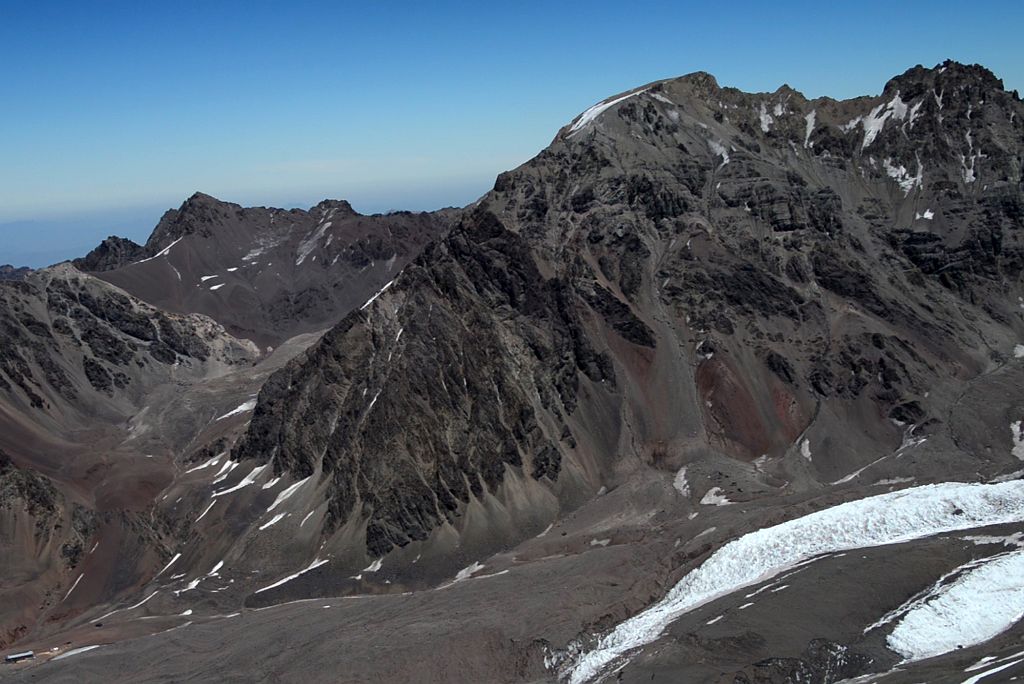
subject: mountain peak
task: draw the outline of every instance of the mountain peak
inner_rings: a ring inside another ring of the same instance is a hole
[[[991,92],[1005,92],[1004,83],[990,69],[978,64],[965,64],[949,59],[929,69],[919,64],[892,78],[884,85],[883,96],[900,91],[906,99],[933,88],[940,92],[944,90],[965,89],[978,93]]]
[[[309,209],[309,213],[314,213],[318,212],[325,213],[333,211],[333,215],[343,215],[354,216],[359,215],[359,212],[355,211],[351,205],[347,200],[325,199]]]
[[[696,71],[671,80],[681,83],[684,83],[699,92],[718,92],[721,88],[715,76],[708,72],[702,71]]]
[[[145,248],[129,239],[116,236],[109,236],[85,256],[71,261],[72,264],[81,271],[90,272],[108,271],[122,266],[144,256]]]
[[[229,204],[211,195],[198,191],[196,191],[183,203],[187,205],[204,204]]]

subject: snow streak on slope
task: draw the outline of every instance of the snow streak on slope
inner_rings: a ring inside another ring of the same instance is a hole
[[[240,481],[235,485],[227,489],[214,493],[213,497],[219,497],[239,490],[255,482],[255,480],[271,465],[268,463],[261,466],[256,467]]]
[[[97,644],[95,645],[91,645],[75,648],[52,658],[53,661],[58,661],[82,653],[102,647],[102,644]]]
[[[577,658],[568,674],[572,683],[586,682],[598,676],[612,663],[632,650],[656,640],[666,627],[683,614],[714,599],[773,576],[797,563],[825,553],[904,542],[942,533],[994,524],[1024,521],[1024,481],[1014,481],[1000,484],[947,483],[917,487],[846,503],[747,534],[723,546],[703,564],[682,578],[661,601],[621,624],[600,640],[596,648]]]
[[[222,415],[216,419],[218,421],[235,415],[253,410],[257,402],[255,398],[253,398],[245,402],[234,409]]]
[[[1024,576],[1024,551],[1014,551],[990,559],[981,566],[966,573],[942,589],[933,600],[922,603],[909,611],[887,638],[887,645],[908,660],[917,660],[932,657],[985,642],[1007,629],[1024,616],[1024,587],[1019,579]]]
[[[274,583],[261,589],[256,590],[256,594],[264,592],[282,585],[297,578],[306,573],[329,562],[329,559],[321,559],[317,558],[305,568]]]
[[[184,236],[178,238],[171,243],[166,247],[156,254],[154,256],[143,259],[137,262],[138,264],[145,263],[154,259],[161,257],[167,256],[169,253],[171,248],[183,239]]]
[[[296,482],[284,490],[278,495],[273,503],[268,507],[267,512],[270,512],[289,498],[304,484],[311,478],[308,477]]]
[[[643,89],[619,97],[608,101],[605,101],[591,107],[581,114],[574,124],[571,125],[568,137],[572,137],[576,133],[584,128],[606,110],[619,103],[629,98],[647,91]]]

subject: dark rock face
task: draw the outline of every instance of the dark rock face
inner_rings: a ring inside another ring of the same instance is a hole
[[[99,272],[112,270],[124,266],[147,256],[147,249],[128,239],[110,235],[84,257],[72,260],[72,264],[81,271],[90,272]]]
[[[295,335],[325,329],[361,303],[394,275],[449,225],[451,212],[420,213],[402,212],[371,216],[359,215],[346,201],[326,200],[307,210],[238,206],[197,192],[177,209],[166,212],[143,247],[112,237],[75,265],[164,310],[182,313],[202,313],[218,321],[239,338],[251,339],[261,347],[274,346]]]
[[[17,467],[6,453],[0,450],[0,507],[9,508],[18,505],[24,506],[29,515],[36,519],[41,529],[46,530],[52,520],[57,515],[60,496],[48,479],[35,473]]]
[[[852,429],[899,437],[894,425],[921,424],[942,412],[926,390],[946,374],[968,377],[992,361],[971,341],[979,333],[1006,349],[1022,270],[1022,104],[985,70],[949,63],[933,70],[913,69],[889,83],[879,98],[810,101],[788,88],[766,95],[746,95],[700,74],[650,85],[588,123],[566,127],[536,159],[498,177],[494,189],[443,239],[410,264],[381,298],[344,320],[307,354],[272,377],[261,392],[251,425],[232,457],[273,461],[275,471],[330,480],[327,533],[350,521],[364,521],[371,556],[422,538],[477,497],[498,492],[510,470],[544,482],[557,483],[567,459],[590,460],[556,438],[615,397],[615,431],[628,430],[642,461],[704,439],[728,455],[744,459],[785,454],[824,401],[842,411],[851,402],[869,402],[878,418]],[[662,371],[692,386],[698,428],[683,436],[668,396],[643,386],[655,357]],[[963,307],[970,308],[973,324],[958,323]]]
[[[469,214],[453,232],[410,264],[388,294],[347,317],[306,354],[275,375],[264,385],[248,432],[233,452],[233,458],[272,459],[276,472],[289,472],[299,479],[321,471],[331,482],[327,531],[331,531],[354,517],[366,521],[366,549],[374,557],[414,540],[422,540],[443,521],[452,521],[469,501],[497,491],[510,468],[536,479],[557,480],[564,449],[565,418],[578,404],[579,373],[596,383],[615,383],[607,356],[591,346],[576,309],[578,301],[564,281],[546,278],[536,270],[523,237],[507,230],[497,217],[483,210]]]
[[[153,361],[163,364],[203,364],[216,353],[219,358],[231,357],[230,364],[245,358],[251,351],[242,349],[235,341],[226,341],[223,330],[208,320],[165,314],[65,265],[39,272],[25,281],[0,282],[0,389],[38,409],[51,408],[53,400],[79,403],[82,391],[89,387],[110,397],[133,384],[133,378],[142,378],[145,386],[161,380],[146,370]]]
[[[95,513],[77,504],[71,504],[49,478],[14,463],[8,454],[0,449],[0,516],[8,524],[22,512],[34,522],[33,534],[41,548],[55,536],[62,540],[57,544],[60,558],[65,566],[70,569],[77,566],[83,554],[85,544],[96,529]],[[70,523],[65,530],[62,522]]]
[[[872,659],[845,646],[823,639],[814,639],[799,658],[770,658],[757,662],[742,672],[736,674],[733,680],[734,684],[787,684],[793,682],[800,682],[810,684],[828,684],[857,677],[872,671]]]

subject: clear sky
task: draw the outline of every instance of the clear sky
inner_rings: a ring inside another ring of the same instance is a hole
[[[197,190],[244,204],[308,206],[325,197],[349,199],[358,210],[425,209],[469,203],[492,186],[495,175],[532,157],[576,114],[606,96],[657,79],[703,70],[714,73],[721,84],[767,92],[786,82],[810,97],[878,94],[888,78],[916,64],[933,65],[947,58],[989,66],[1012,89],[1024,90],[1024,2],[1017,1],[703,2],[388,2],[59,2],[4,0],[0,5],[0,261],[37,266],[81,254],[111,232],[144,241],[161,213]]]

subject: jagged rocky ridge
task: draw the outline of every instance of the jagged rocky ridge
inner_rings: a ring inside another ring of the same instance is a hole
[[[0,386],[14,402],[51,412],[57,404],[70,406],[92,416],[105,403],[94,395],[132,397],[128,401],[143,401],[146,391],[169,376],[171,367],[182,365],[204,366],[209,362],[228,366],[248,362],[257,351],[225,335],[223,328],[204,316],[192,314],[185,316],[164,313],[94,278],[64,265],[41,271],[26,280],[0,283]]]
[[[178,208],[166,211],[144,247],[120,238],[109,238],[75,265],[167,311],[206,313],[237,337],[251,339],[263,347],[276,346],[294,335],[327,328],[388,280],[447,225],[450,212],[421,213],[401,212],[369,216],[358,214],[346,201],[326,200],[309,209],[244,208],[197,192]]]
[[[616,481],[615,465],[631,457],[659,467],[678,465],[707,449],[743,460],[782,457],[814,422],[851,437],[828,442],[830,457],[815,466],[823,484],[863,465],[863,454],[897,448],[909,427],[923,434],[944,422],[954,385],[978,376],[1008,358],[1021,335],[1020,276],[1024,264],[1021,101],[984,68],[948,63],[931,70],[917,67],[887,83],[880,97],[810,101],[786,86],[773,94],[751,95],[720,86],[706,73],[655,83],[583,114],[533,160],[499,177],[493,191],[466,213],[453,231],[414,261],[381,296],[348,317],[263,387],[249,429],[232,457],[273,463],[274,472],[330,480],[326,534],[354,519],[365,525],[367,552],[373,557],[426,536],[472,500],[501,495],[503,479],[531,480],[568,502]]]

